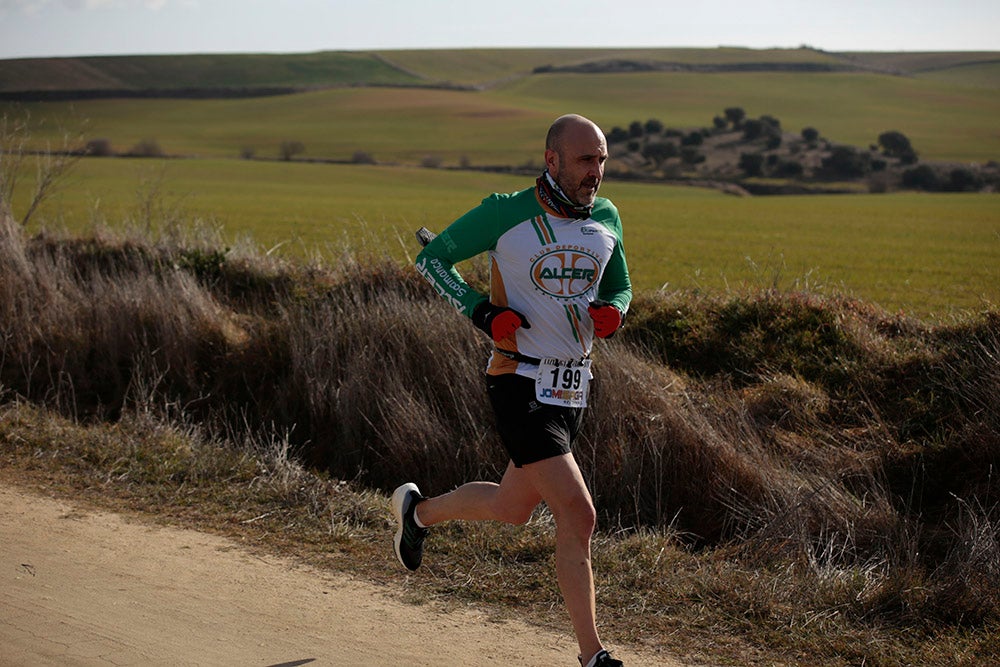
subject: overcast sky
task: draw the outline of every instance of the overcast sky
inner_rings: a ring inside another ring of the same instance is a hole
[[[811,46],[828,50],[931,51],[950,50],[1000,50],[1000,0],[609,0],[507,0],[484,2],[477,0],[25,0],[0,0],[0,58],[82,55],[212,53],[296,53],[329,50],[361,50],[407,48],[647,46],[662,47],[744,46],[754,48]]]

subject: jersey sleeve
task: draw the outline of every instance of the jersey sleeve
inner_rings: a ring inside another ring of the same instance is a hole
[[[598,287],[598,298],[614,305],[624,315],[628,310],[632,297],[632,289],[622,238],[622,226],[616,212],[613,222],[605,223],[616,239],[615,246]]]
[[[483,200],[481,204],[456,220],[428,244],[418,256],[415,263],[418,271],[434,287],[437,292],[460,312],[471,318],[473,309],[489,297],[473,289],[455,268],[455,264],[471,258],[494,248],[499,236],[498,230],[497,195]]]

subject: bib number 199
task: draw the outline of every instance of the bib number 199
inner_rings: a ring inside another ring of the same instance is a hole
[[[536,397],[541,403],[570,407],[586,407],[587,398],[591,376],[590,369],[591,359],[566,361],[555,359],[546,359],[540,364],[536,381]]]
[[[551,370],[551,389],[575,390],[579,390],[582,382],[582,370],[579,368],[574,369],[570,368],[565,368],[561,370],[558,367]]]

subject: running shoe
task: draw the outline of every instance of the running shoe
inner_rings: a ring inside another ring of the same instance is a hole
[[[623,662],[613,658],[607,650],[602,649],[589,661],[585,667],[623,667]],[[583,664],[582,657],[577,656],[582,666]]]
[[[394,540],[394,549],[397,557],[403,566],[412,571],[417,569],[422,561],[424,539],[428,533],[428,529],[419,527],[414,520],[414,510],[417,503],[424,499],[416,484],[408,483],[402,485],[395,490],[391,501],[394,514],[398,523],[398,527]]]

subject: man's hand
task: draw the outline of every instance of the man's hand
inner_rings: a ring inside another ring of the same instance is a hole
[[[588,305],[588,313],[593,321],[595,335],[602,339],[611,337],[620,327],[622,323],[622,313],[614,306],[607,302],[600,300],[595,300]]]
[[[522,314],[508,307],[497,306],[485,300],[473,311],[472,320],[475,325],[486,333],[496,342],[500,341],[514,333],[517,329],[522,327],[528,329],[530,325]]]

